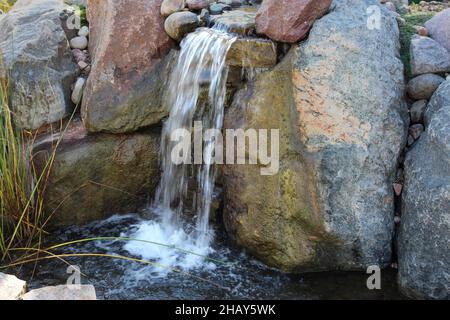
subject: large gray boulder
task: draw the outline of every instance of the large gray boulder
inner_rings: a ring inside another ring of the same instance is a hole
[[[403,206],[399,237],[399,283],[402,290],[408,295],[415,298],[444,299],[450,299],[450,154],[450,82],[448,81],[440,86],[431,99],[426,114],[426,130],[415,147],[408,153],[405,163],[405,184],[403,194]]]
[[[59,121],[72,112],[73,106],[70,97],[70,86],[73,82],[78,72],[78,66],[73,62],[68,42],[59,17],[60,13],[66,6],[62,0],[18,0],[11,10],[0,21],[0,48],[5,66],[12,69],[11,80],[11,104],[15,114],[15,122],[19,127],[27,129],[36,129],[43,125]]]
[[[225,205],[224,217],[226,228],[233,239],[268,264],[290,271],[313,271],[343,269],[348,270],[363,269],[370,265],[386,266],[391,260],[391,249],[394,226],[394,196],[392,188],[397,161],[405,142],[408,120],[407,108],[403,99],[404,93],[403,65],[399,58],[399,32],[395,16],[386,9],[381,9],[381,30],[370,30],[367,26],[367,8],[379,2],[374,0],[335,0],[329,14],[316,22],[307,40],[292,50],[272,71],[259,73],[255,82],[239,92],[226,114],[225,128],[280,129],[280,171],[273,176],[261,176],[259,165],[225,165],[224,171]]]
[[[46,213],[52,216],[50,223],[54,226],[67,226],[86,223],[108,217],[114,214],[134,212],[147,204],[159,181],[159,151],[160,133],[158,129],[151,129],[136,133],[115,135],[106,133],[88,134],[82,123],[78,121],[71,124],[58,146],[45,192],[45,199]],[[34,149],[39,167],[42,168],[51,155],[57,142],[60,138],[59,134],[48,134],[40,137],[36,143]]]

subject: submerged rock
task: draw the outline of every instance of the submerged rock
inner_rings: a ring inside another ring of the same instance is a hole
[[[246,35],[254,34],[256,31],[256,11],[246,10],[232,10],[224,13],[220,15],[211,16],[211,22],[215,25],[220,25],[226,27],[228,31],[239,34]]]
[[[332,2],[332,0],[265,0],[262,4],[258,12],[256,21],[257,25],[257,33],[264,34],[276,41],[293,43],[304,39],[316,20],[325,14],[328,10]]]
[[[158,160],[160,135],[159,130],[146,130],[138,133],[114,135],[105,133],[91,134],[87,133],[82,123],[78,121],[70,125],[56,152],[45,194],[45,200],[46,212],[53,215],[49,223],[54,226],[68,226],[82,224],[109,217],[113,214],[134,212],[147,204],[147,199],[151,196],[159,181],[159,165]],[[60,137],[56,134],[41,136],[35,144],[34,151],[41,169],[46,160],[52,153],[53,147]]]
[[[92,56],[92,65],[90,75],[87,81],[81,110],[84,123],[90,132],[105,131],[120,133],[134,131],[140,128],[157,123],[167,114],[161,100],[166,79],[171,61],[169,52],[174,43],[164,31],[164,19],[160,13],[162,0],[120,0],[116,1],[88,0],[88,19],[90,23],[90,52]]]
[[[97,300],[95,289],[93,285],[60,285],[58,286],[53,286],[45,287],[33,290],[30,291],[23,296],[23,300]]]
[[[72,57],[66,36],[61,24],[59,16],[62,10],[66,8],[62,0],[45,0],[37,1],[19,0],[8,13],[0,21],[0,49],[5,69],[11,69],[11,103],[14,113],[14,121],[20,127],[26,129],[36,129],[44,125],[58,121],[64,118],[72,112],[73,106],[71,99],[70,85],[74,82],[78,71],[77,65],[72,61]]]
[[[231,47],[228,53],[226,61],[229,66],[237,66],[251,68],[267,68],[275,66],[277,62],[277,48],[275,43],[269,40],[254,38],[238,38]]]
[[[403,65],[399,58],[399,32],[395,16],[382,8],[382,29],[376,32],[367,29],[366,9],[376,1],[337,0],[331,13],[316,22],[307,41],[295,48],[271,71],[257,74],[255,83],[238,92],[232,105],[227,111],[224,125],[226,129],[257,129],[280,128],[280,157],[279,172],[272,176],[262,176],[260,170],[264,165],[225,165],[224,170],[224,221],[229,234],[237,243],[268,264],[289,271],[353,270],[364,269],[369,265],[388,266],[391,261],[391,244],[394,228],[394,193],[392,185],[395,180],[397,161],[407,137],[408,115],[404,95]]]
[[[426,130],[418,142],[407,155],[405,163],[405,186],[402,201],[403,212],[398,241],[399,275],[399,285],[403,292],[412,298],[445,299],[450,299],[450,256],[449,252],[450,234],[450,103],[450,82],[446,82],[441,85],[432,98],[426,113]]]

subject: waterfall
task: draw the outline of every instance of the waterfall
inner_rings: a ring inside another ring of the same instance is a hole
[[[213,237],[213,232],[209,225],[210,208],[215,184],[215,168],[211,161],[214,151],[214,141],[203,142],[203,160],[201,164],[195,164],[197,187],[196,197],[187,203],[189,164],[175,165],[171,156],[173,148],[178,142],[172,140],[172,133],[179,129],[186,129],[192,132],[194,117],[201,117],[203,127],[209,129],[221,129],[223,124],[224,106],[228,68],[225,62],[227,54],[236,37],[226,32],[225,28],[200,28],[195,32],[190,34],[181,42],[181,50],[176,66],[172,72],[167,91],[165,102],[170,114],[163,127],[161,145],[161,155],[162,177],[151,209],[158,214],[159,220],[143,222],[132,236],[137,239],[167,244],[202,256],[211,253],[210,243]],[[203,259],[197,255],[183,254],[176,250],[138,242],[130,242],[125,249],[146,259],[156,260],[160,264],[171,267],[177,266],[186,269],[197,266]],[[197,110],[202,85],[208,85],[208,106],[201,110]],[[188,208],[194,210],[196,218],[194,225],[190,225],[183,219],[183,215]]]

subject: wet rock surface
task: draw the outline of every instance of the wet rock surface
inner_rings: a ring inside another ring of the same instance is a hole
[[[57,227],[82,224],[107,217],[116,213],[126,213],[133,212],[145,205],[156,187],[159,179],[159,165],[158,160],[160,135],[159,130],[152,129],[137,133],[116,135],[110,134],[88,134],[80,121],[76,121],[69,127],[57,149],[46,192],[46,213],[53,214],[50,225]],[[48,134],[39,138],[35,145],[34,150],[39,164],[43,164],[50,157],[59,138],[59,134]]]

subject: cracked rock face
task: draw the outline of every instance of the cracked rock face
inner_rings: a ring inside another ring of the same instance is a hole
[[[235,241],[268,264],[290,271],[315,271],[341,269],[347,270],[364,269],[369,265],[385,266],[391,262],[391,249],[394,226],[394,209],[392,184],[395,178],[396,164],[406,139],[409,118],[404,96],[403,64],[399,59],[399,32],[395,16],[382,8],[382,30],[368,30],[366,10],[368,6],[376,4],[376,0],[336,0],[330,13],[316,22],[307,40],[294,49],[273,70],[257,74],[255,82],[237,93],[233,104],[227,111],[224,128],[280,128],[280,171],[272,176],[261,176],[259,166],[245,165],[224,166],[225,209],[224,216],[226,228]]]
[[[408,154],[405,163],[405,183],[402,200],[403,204],[402,217],[398,242],[399,250],[399,284],[404,293],[413,298],[444,299],[450,298],[450,167],[450,81],[445,81],[437,90],[430,101],[425,116],[426,131],[422,135],[419,141]]]
[[[11,104],[15,114],[14,121],[20,128],[29,129],[36,129],[44,125],[58,121],[69,115],[74,108],[70,98],[71,94],[70,85],[74,82],[79,68],[73,61],[68,42],[59,17],[62,10],[66,8],[62,0],[51,0],[33,1],[19,0],[8,13],[0,21],[0,47],[3,57],[3,62],[6,68],[12,68],[11,81],[12,86]]]

